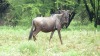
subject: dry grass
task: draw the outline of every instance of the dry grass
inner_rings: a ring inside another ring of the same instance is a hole
[[[95,29],[96,30],[84,30],[86,29],[82,30],[64,30],[64,29],[61,31],[63,43],[63,45],[60,44],[60,42],[57,32],[55,32],[51,41],[49,45],[49,39],[50,33],[45,33],[41,32],[35,37],[37,37],[37,41],[35,43],[33,40],[29,41],[27,40],[28,38],[29,33],[30,29],[26,29],[14,28],[15,29],[11,28],[7,28],[3,27],[1,28],[0,29],[0,56],[100,56],[100,31]]]

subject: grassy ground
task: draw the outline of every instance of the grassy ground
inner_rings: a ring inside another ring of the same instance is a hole
[[[61,32],[63,43],[63,45],[60,44],[60,42],[57,32],[55,32],[51,41],[49,45],[49,39],[50,33],[45,33],[41,32],[35,37],[37,37],[37,41],[35,43],[33,40],[29,41],[27,40],[28,38],[29,33],[30,29],[31,28],[19,27],[14,28],[12,27],[0,26],[0,56],[100,56],[100,25],[96,30],[94,27],[86,26],[81,26],[77,27],[71,26],[67,29],[62,29]]]

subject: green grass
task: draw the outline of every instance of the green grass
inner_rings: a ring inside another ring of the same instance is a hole
[[[100,56],[100,26],[97,27],[99,28],[94,28],[91,24],[87,26],[75,26],[75,28],[73,24],[71,24],[68,29],[62,29],[61,32],[63,43],[63,45],[60,44],[60,42],[57,31],[54,34],[52,39],[51,40],[50,45],[49,42],[50,33],[46,33],[40,32],[36,37],[37,39],[35,43],[33,40],[33,39],[30,41],[28,41],[28,36],[30,31],[30,27],[28,28],[27,26],[27,28],[20,26],[14,27],[16,28],[5,26],[0,26],[0,56]]]

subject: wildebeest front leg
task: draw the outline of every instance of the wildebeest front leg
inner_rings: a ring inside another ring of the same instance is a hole
[[[64,44],[62,42],[60,30],[58,30],[58,34],[60,39],[61,44]]]
[[[50,37],[49,42],[50,44],[50,41],[55,31],[52,31]]]
[[[56,22],[56,26],[58,33],[61,44],[63,44],[61,38],[60,29],[61,31],[61,24],[59,20],[57,21]]]

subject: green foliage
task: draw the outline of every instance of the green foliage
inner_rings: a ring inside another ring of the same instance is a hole
[[[16,22],[17,20],[18,24],[24,25],[22,24],[27,25],[24,23],[29,22],[26,24],[30,24],[32,19],[38,15],[39,14],[43,14],[41,15],[47,16],[51,13],[49,13],[51,7],[49,6],[53,3],[48,2],[50,1],[45,1],[45,3],[42,2],[44,1],[38,0],[17,0],[19,1],[15,0],[8,0],[8,1],[10,4],[10,12],[9,13],[13,16],[12,19],[9,20]],[[46,3],[48,4],[45,4]],[[7,17],[7,19],[8,19],[8,18]]]
[[[73,10],[75,11],[77,16],[75,17],[76,21],[78,17],[82,23],[83,21],[83,25],[86,21],[88,21],[89,16],[88,15],[85,8],[83,1],[84,0],[3,0],[7,2],[3,3],[1,3],[2,5],[0,5],[0,7],[1,9],[3,4],[4,8],[5,7],[4,5],[8,3],[9,4],[9,8],[7,8],[7,12],[4,14],[3,12],[4,16],[3,17],[5,18],[2,18],[6,21],[4,22],[5,24],[14,26],[19,25],[30,26],[31,24],[32,18],[33,20],[36,16],[41,14],[43,16],[50,16],[50,10],[53,9],[56,11],[59,9],[63,9],[67,10],[68,9]],[[98,0],[99,1],[98,3],[97,0],[93,1],[95,0],[88,0],[87,3],[91,11],[92,9],[93,11],[93,7],[90,2],[91,1],[95,2],[96,5],[95,6],[96,9],[99,9],[96,7],[100,6],[100,5],[97,4],[100,2],[100,1]],[[97,10],[94,10],[95,13],[97,13]],[[98,17],[99,15],[100,13],[98,13]],[[2,16],[1,13],[0,16]]]
[[[72,0],[71,1],[67,1],[67,3],[63,2],[65,1],[57,0],[49,0],[51,1],[43,0],[44,1],[38,0],[6,0],[8,1],[10,5],[9,12],[7,14],[6,18],[5,18],[7,22],[6,24],[9,24],[10,22],[10,26],[12,23],[13,26],[17,24],[22,25],[27,25],[25,24],[30,25],[31,24],[31,20],[39,14],[42,14],[44,16],[49,16],[50,14],[50,9],[52,9],[52,8],[56,10],[58,7],[62,7],[63,5],[67,5],[70,6],[67,4],[71,4],[69,5],[73,4],[72,1]],[[29,23],[26,23],[27,22]]]

